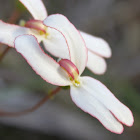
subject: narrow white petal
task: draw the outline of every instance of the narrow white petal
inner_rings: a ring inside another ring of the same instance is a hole
[[[42,1],[43,0],[18,0],[27,8],[34,18],[34,19],[39,20],[44,20],[47,16],[47,11]]]
[[[111,93],[109,89],[99,81],[90,77],[83,77],[82,80],[83,82],[82,86],[83,86],[82,88],[86,90],[89,94],[90,93],[93,98],[95,98],[107,108],[108,108],[115,117],[122,123],[128,126],[132,126],[134,121],[132,113],[128,107],[127,107],[123,104]]]
[[[97,54],[107,58],[111,57],[112,54],[111,49],[109,46],[109,45],[106,41],[101,38],[96,37],[94,36],[81,31],[80,32],[83,38],[84,39],[88,49],[94,52],[94,53],[98,53]]]
[[[101,57],[97,55],[90,51],[88,51],[88,57],[87,68],[93,72],[93,73],[97,74],[101,75],[99,74],[104,74],[107,68],[106,62],[105,62],[104,58]]]
[[[112,114],[97,98],[93,96],[91,92],[88,91],[87,87],[88,85],[84,83],[84,81],[83,80],[83,84],[79,87],[71,86],[71,96],[74,103],[85,112],[89,113],[92,116],[98,119],[102,124],[105,128],[112,132],[120,134],[123,132],[123,127],[122,125]],[[94,90],[93,93],[95,92]],[[82,79],[84,80],[86,79]]]
[[[70,53],[71,61],[76,65],[78,69],[80,74],[82,73],[85,68],[87,61],[87,49],[85,45],[85,41],[84,43],[83,39],[78,31],[74,26],[65,16],[58,14],[54,15],[52,15],[47,17],[44,21],[44,24],[47,26],[49,26],[58,30],[64,35],[68,44]]]
[[[70,59],[69,50],[65,39],[63,35],[58,31],[52,28],[49,28],[48,26],[47,31],[48,35],[47,37],[43,39],[44,46],[47,51],[56,57],[62,58],[65,59]]]
[[[15,43],[15,47],[17,51],[18,52],[23,56],[35,72],[39,75],[46,81],[52,84],[62,86],[70,85],[71,83],[68,78],[67,75],[67,73],[62,69],[58,63],[49,56],[43,52],[43,51],[40,47],[35,37],[31,35],[24,35],[16,38]]]
[[[26,28],[11,24],[8,24],[0,20],[0,42],[7,45],[11,47],[14,47],[14,41],[17,36],[29,33],[30,29]]]

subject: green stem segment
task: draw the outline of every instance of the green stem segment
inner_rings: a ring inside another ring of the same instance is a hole
[[[32,107],[28,109],[18,112],[10,112],[0,111],[0,117],[13,117],[18,116],[25,115],[36,110],[41,106],[52,97],[61,90],[61,87],[58,87],[52,91],[49,95],[47,95],[36,104]]]

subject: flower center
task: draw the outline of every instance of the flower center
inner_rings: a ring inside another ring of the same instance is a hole
[[[69,77],[69,78],[75,86],[79,86],[80,84],[80,82],[78,78],[79,78],[79,72],[77,68],[70,60],[66,59],[61,59],[59,62],[60,66],[68,73]]]
[[[47,32],[47,27],[41,22],[43,21],[37,20],[30,20],[26,22],[23,20],[21,20],[20,23],[21,26],[25,26],[25,27],[37,30],[40,35],[45,35],[46,38],[49,34]]]

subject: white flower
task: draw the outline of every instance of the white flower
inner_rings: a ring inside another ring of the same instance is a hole
[[[48,27],[44,26],[43,21],[48,15],[44,5],[41,0],[19,0],[29,11],[32,15],[34,19],[26,22],[24,27],[19,26],[6,23],[2,21],[0,21],[0,42],[12,47],[14,46],[14,41],[17,36],[25,34],[29,34],[34,35],[37,39],[40,44],[42,40],[46,50],[53,55],[57,57],[63,58],[67,58],[68,54],[68,50],[65,43],[63,45],[63,39],[61,35],[57,35],[57,34],[61,34],[55,30],[51,29]],[[91,70],[93,73],[98,74],[103,74],[106,70],[107,65],[103,57],[107,58],[111,57],[111,50],[107,42],[100,38],[95,37],[81,31],[80,32],[85,41],[86,45],[88,49],[88,57],[87,68]],[[54,42],[56,43],[57,41],[57,46]]]
[[[131,112],[128,107],[121,103],[102,83],[95,79],[90,77],[84,76],[82,77],[81,75],[84,70],[87,63],[87,59],[88,51],[82,38],[80,34],[75,27],[71,24],[67,18],[62,15],[57,14],[53,15],[47,17],[44,21],[44,23],[46,26],[58,31],[64,36],[68,45],[69,55],[66,59],[61,59],[58,63],[52,58],[43,52],[43,51],[39,45],[37,40],[34,36],[30,35],[23,35],[16,38],[15,43],[15,48],[26,60],[36,73],[42,77],[45,81],[50,83],[54,85],[63,86],[70,86],[70,91],[71,97],[74,103],[80,108],[84,111],[88,113],[99,120],[107,129],[115,133],[119,134],[123,132],[123,124],[128,126],[132,126],[134,121],[133,116]],[[58,36],[61,34],[57,34]],[[63,48],[63,46],[59,46]]]

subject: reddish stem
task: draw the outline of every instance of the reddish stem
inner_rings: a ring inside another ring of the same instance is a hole
[[[20,16],[21,14],[22,13],[17,10],[14,10],[11,15],[9,19],[7,21],[10,23],[15,23]],[[6,47],[6,48],[0,56],[0,61],[3,59],[6,54],[10,49],[10,47]],[[0,44],[0,48],[2,45],[3,44]]]
[[[5,55],[10,49],[11,48],[7,46],[6,48],[0,56],[0,62],[2,60]]]
[[[0,116],[8,117],[12,117],[17,116],[25,115],[36,110],[37,109],[42,105],[49,99],[52,97],[61,90],[61,87],[57,87],[56,89],[52,91],[49,95],[47,95],[36,104],[32,107],[28,109],[18,112],[10,112],[0,111]]]
[[[12,23],[16,23],[17,19],[19,19],[19,18],[21,14],[21,12],[17,10],[14,10],[11,15],[9,19],[7,20],[8,22],[14,24]]]

